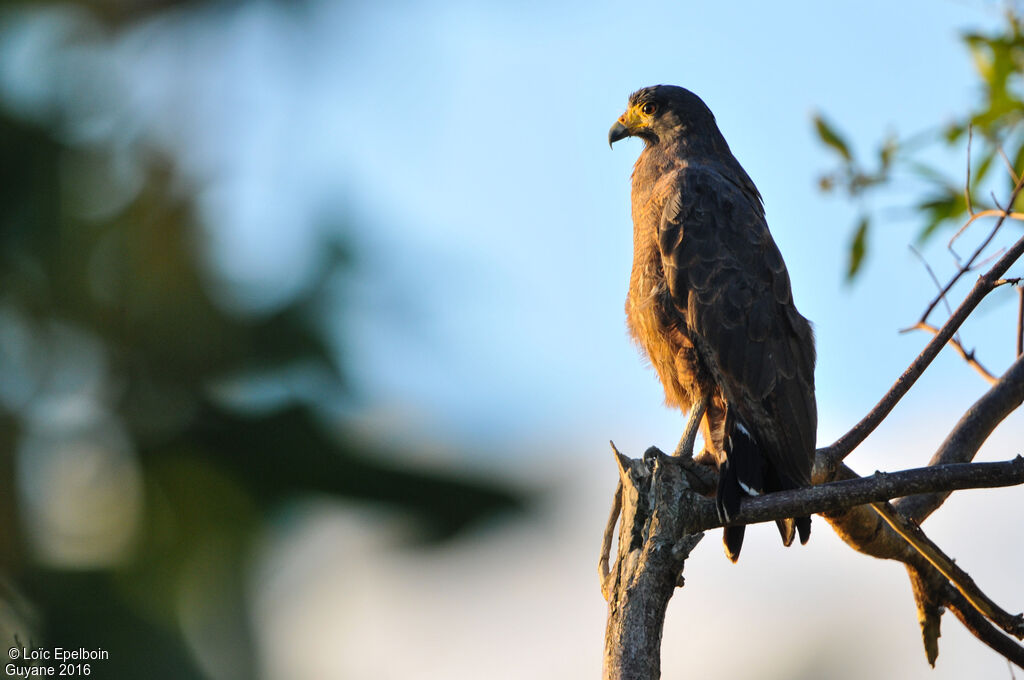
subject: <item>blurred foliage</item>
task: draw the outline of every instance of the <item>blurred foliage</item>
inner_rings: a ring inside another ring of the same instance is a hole
[[[923,220],[917,236],[918,242],[924,242],[942,229],[960,226],[968,216],[966,173],[950,174],[926,159],[939,147],[971,154],[970,201],[975,212],[997,207],[990,195],[995,190],[1012,189],[1016,180],[1014,174],[1024,171],[1024,17],[1017,4],[1011,4],[1006,7],[1003,24],[990,34],[966,33],[961,37],[973,60],[979,83],[979,98],[974,108],[944,125],[909,137],[888,136],[866,160],[857,155],[834,124],[819,114],[812,121],[820,141],[837,155],[838,166],[818,179],[822,192],[840,191],[862,206],[850,243],[847,278],[852,281],[861,270],[875,219],[869,201],[898,180],[908,176],[919,188],[913,207]],[[1019,195],[1014,206],[1001,206],[1019,211],[1024,209],[1024,195]]]
[[[10,645],[79,647],[109,650],[111,659],[93,664],[92,678],[257,678],[258,655],[251,630],[246,574],[257,538],[286,502],[310,497],[355,500],[404,511],[422,541],[441,541],[481,518],[522,506],[522,494],[497,483],[381,462],[397,458],[356,434],[352,423],[328,417],[316,405],[319,398],[346,392],[344,375],[317,317],[332,306],[348,263],[345,247],[324,244],[334,254],[308,291],[272,314],[247,315],[217,305],[201,261],[203,233],[195,216],[195,192],[176,172],[173,160],[145,145],[126,151],[95,142],[72,144],[60,130],[61,115],[44,121],[22,119],[4,110],[0,100],[0,413],[0,623]],[[264,408],[247,410],[218,397],[233,380],[263,388],[290,372],[301,372],[313,388]],[[130,22],[136,12],[177,3],[92,3],[108,17]]]
[[[211,9],[228,11],[238,6],[253,2],[253,0],[74,0],[71,4],[85,8],[91,16],[114,28],[141,21],[169,10]],[[34,7],[51,7],[57,4],[50,0],[7,0],[7,4],[28,8]],[[262,0],[268,2],[274,2],[284,8],[299,10],[306,6],[306,0]]]

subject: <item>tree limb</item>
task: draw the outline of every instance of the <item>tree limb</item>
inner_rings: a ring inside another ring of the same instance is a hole
[[[721,526],[714,503],[693,491],[688,480],[691,475],[682,464],[652,447],[640,461],[616,454],[621,486],[620,497],[621,515],[616,563],[601,580],[610,606],[605,639],[604,678],[611,680],[658,678],[660,673],[660,645],[666,607],[675,587],[682,584],[681,575],[685,560],[706,529]],[[855,532],[868,526],[860,514],[867,512],[869,521],[882,521],[863,503],[880,501],[897,496],[941,490],[1002,486],[1024,483],[1024,456],[1011,461],[935,466],[842,481],[744,499],[735,522],[752,523],[823,512],[834,526],[843,526],[844,518],[855,518],[849,525]],[[878,529],[868,538],[839,534],[848,542],[857,542],[864,553],[901,560],[923,574],[922,583],[943,583],[929,574],[939,574],[922,556],[894,532],[886,544],[877,543]],[[937,612],[928,623],[938,637]],[[838,475],[857,476],[842,465]],[[931,609],[936,613],[940,605],[933,603]]]
[[[944,493],[959,489],[1005,487],[1024,483],[1024,457],[1018,456],[1011,461],[992,463],[969,463],[933,466],[888,473],[877,472],[872,476],[838,481],[753,497],[744,498],[737,515],[729,524],[751,524],[814,514],[840,512],[854,506],[885,501],[893,498],[933,492]],[[702,500],[697,506],[698,516],[694,521],[695,530],[701,531],[723,526],[712,501]]]

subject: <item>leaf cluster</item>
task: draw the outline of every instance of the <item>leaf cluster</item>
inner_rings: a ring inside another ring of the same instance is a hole
[[[834,154],[837,165],[820,176],[818,182],[821,192],[843,194],[861,208],[850,239],[846,276],[850,282],[859,274],[869,252],[870,236],[877,222],[877,201],[880,195],[899,181],[910,180],[915,196],[909,207],[921,218],[916,240],[923,243],[937,233],[962,223],[972,208],[982,210],[997,208],[989,190],[1012,188],[1024,163],[1024,35],[1022,29],[1024,18],[1016,7],[1009,6],[1001,25],[990,33],[970,32],[962,35],[962,41],[973,61],[978,81],[978,100],[973,108],[949,122],[908,136],[889,135],[880,142],[873,153],[859,155],[838,126],[819,113],[812,119],[817,138]],[[929,160],[929,155],[940,149],[965,150],[969,147],[972,157],[969,179],[952,175]],[[1019,211],[1024,205],[1024,196],[1013,205],[1001,207]]]

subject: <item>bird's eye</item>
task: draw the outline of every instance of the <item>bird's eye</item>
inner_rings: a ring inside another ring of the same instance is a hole
[[[647,102],[642,106],[641,110],[643,114],[648,115],[652,115],[656,112],[657,108],[656,104],[652,102]]]

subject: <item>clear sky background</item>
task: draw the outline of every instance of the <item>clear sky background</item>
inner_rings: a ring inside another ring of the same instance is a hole
[[[83,57],[110,60],[126,98],[115,110],[87,101],[96,128],[150,139],[173,152],[196,185],[213,245],[207,254],[226,305],[270,310],[301,290],[339,216],[358,255],[357,287],[348,312],[324,320],[345,337],[368,428],[396,441],[428,441],[437,461],[494,471],[546,488],[546,502],[527,520],[495,526],[428,553],[401,547],[402,522],[365,508],[315,508],[302,529],[271,538],[253,586],[272,678],[595,678],[599,670],[605,610],[596,579],[596,557],[616,475],[606,441],[636,455],[651,444],[675,446],[684,417],[663,407],[660,384],[626,337],[623,307],[631,260],[629,174],[642,144],[629,140],[608,151],[607,132],[634,89],[659,82],[687,86],[708,102],[735,154],[764,195],[770,227],[787,261],[798,307],[817,327],[819,445],[829,444],[864,415],[929,339],[896,331],[916,321],[935,288],[906,247],[917,231],[906,194],[889,194],[862,280],[852,288],[842,282],[855,205],[819,194],[815,178],[833,162],[812,133],[811,114],[820,109],[840,124],[860,151],[872,150],[887,131],[916,132],[963,112],[976,95],[970,59],[957,36],[965,29],[998,24],[994,3],[870,0],[856,3],[430,3],[314,4],[295,14],[270,3],[163,17],[112,40],[109,50]],[[909,586],[902,568],[852,553],[818,520],[810,546],[783,551],[771,526],[750,530],[740,565],[729,565],[711,534],[687,564],[687,586],[672,602],[665,640],[665,677],[890,678],[1010,677],[1005,664],[946,616],[937,670],[929,671],[920,645]],[[925,527],[1008,609],[1022,608],[1021,547],[1020,491],[965,492],[946,505]],[[947,350],[887,423],[848,460],[861,473],[923,464],[956,419],[987,387],[960,359]],[[1005,298],[964,328],[964,341],[994,368],[1012,359],[1014,310]],[[58,13],[23,34],[16,54],[56,69],[68,58],[45,49],[70,21]],[[1020,452],[1020,414],[1006,421],[980,457],[1002,460]],[[938,238],[923,251],[941,278],[953,267]],[[26,81],[3,84],[25,108],[44,96]],[[1002,527],[988,519],[1010,507],[1018,508]],[[959,173],[963,154],[946,159]]]
[[[934,287],[907,248],[917,225],[902,211],[887,212],[861,286],[844,288],[841,276],[856,207],[816,192],[816,178],[832,161],[811,132],[810,117],[818,109],[832,116],[866,152],[891,129],[909,133],[941,123],[966,107],[974,94],[970,59],[956,37],[966,27],[992,25],[999,18],[989,3],[869,3],[714,7],[699,3],[628,12],[619,5],[540,5],[411,4],[346,7],[323,2],[296,16],[269,5],[154,22],[119,41],[115,54],[129,90],[128,110],[120,112],[175,152],[202,187],[201,204],[211,226],[217,274],[231,281],[234,302],[265,308],[293,295],[313,268],[325,216],[343,215],[363,268],[358,306],[357,324],[356,371],[369,403],[400,411],[412,430],[486,441],[567,433],[585,449],[613,435],[634,447],[674,438],[680,419],[660,408],[661,386],[639,364],[625,334],[622,307],[631,259],[628,175],[641,146],[635,140],[608,151],[605,134],[634,88],[661,82],[684,84],[708,101],[735,153],[764,194],[770,225],[789,265],[798,306],[817,326],[821,442],[833,439],[873,402],[922,345],[923,337],[894,332],[915,320]],[[931,384],[978,390],[975,377],[949,357],[950,372]],[[1008,339],[983,350],[992,364],[1008,361],[1013,343]],[[937,239],[926,252],[941,276],[951,262]],[[987,331],[965,335],[968,344],[982,344]]]

